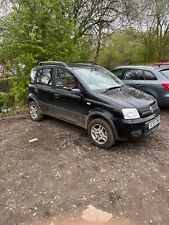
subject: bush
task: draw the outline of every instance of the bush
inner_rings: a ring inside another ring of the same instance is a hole
[[[9,79],[0,79],[0,92],[9,92],[10,87],[9,83]]]
[[[13,100],[10,95],[10,93],[4,92],[0,92],[0,112],[1,114],[4,109],[7,113],[13,106]]]
[[[10,111],[12,111],[14,113],[19,111],[23,109],[25,106],[27,102],[28,86],[28,80],[26,75],[26,77],[16,76],[9,80],[9,88],[10,86],[9,92],[0,92],[0,113],[5,112],[3,113],[7,113]]]
[[[25,77],[18,76],[14,77],[10,82],[10,86],[11,88],[9,94],[11,99],[13,99],[13,105],[14,109],[21,108],[26,105],[27,101],[28,87],[28,78],[27,76]]]

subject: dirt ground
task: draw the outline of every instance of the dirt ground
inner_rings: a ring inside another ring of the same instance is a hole
[[[114,218],[128,219],[133,225],[138,224],[169,225],[169,111],[163,110],[162,112],[161,125],[158,131],[152,135],[144,139],[131,142],[120,142],[116,146],[109,150],[102,150],[90,144],[86,131],[82,129],[68,124],[52,118],[47,118],[43,121],[39,123],[32,122],[26,113],[21,115],[9,117],[0,120],[0,225],[30,224],[33,222],[41,221],[52,218],[79,217],[89,204],[97,208],[103,210],[112,214]],[[29,139],[38,138],[37,142],[29,143]]]

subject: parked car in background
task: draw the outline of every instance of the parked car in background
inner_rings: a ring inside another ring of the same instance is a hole
[[[168,67],[169,69],[169,62],[158,62],[160,63],[155,63],[151,65],[152,67],[159,68],[164,68]]]
[[[161,106],[169,106],[169,79],[168,70],[166,69],[149,67],[147,66],[121,66],[110,71],[113,73],[127,85],[131,86],[147,93],[153,96],[157,101],[160,107]]]
[[[85,128],[88,132],[89,137],[92,142],[99,147],[104,148],[108,148],[115,144],[115,140],[125,140],[133,138],[138,138],[152,133],[158,126],[160,122],[159,108],[156,101],[153,97],[126,85],[109,71],[99,66],[92,64],[74,63],[69,65],[62,62],[43,62],[31,70],[28,103],[30,116],[33,121],[40,121],[44,115],[49,115],[68,122]]]

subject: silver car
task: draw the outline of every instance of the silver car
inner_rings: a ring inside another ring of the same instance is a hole
[[[113,73],[119,78],[127,85],[131,86],[147,93],[155,97],[160,107],[161,106],[169,106],[169,68],[156,68],[145,66],[122,66],[116,68],[110,71]]]

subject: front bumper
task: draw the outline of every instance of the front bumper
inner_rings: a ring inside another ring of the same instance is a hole
[[[159,124],[154,127],[151,129],[149,129],[149,127],[148,123],[152,120],[156,118],[161,114],[157,113],[145,118],[141,118],[133,120],[128,120],[122,119],[114,121],[113,120],[116,130],[116,139],[118,140],[122,140],[135,139],[140,137],[149,135],[150,134],[156,130],[159,125]]]

